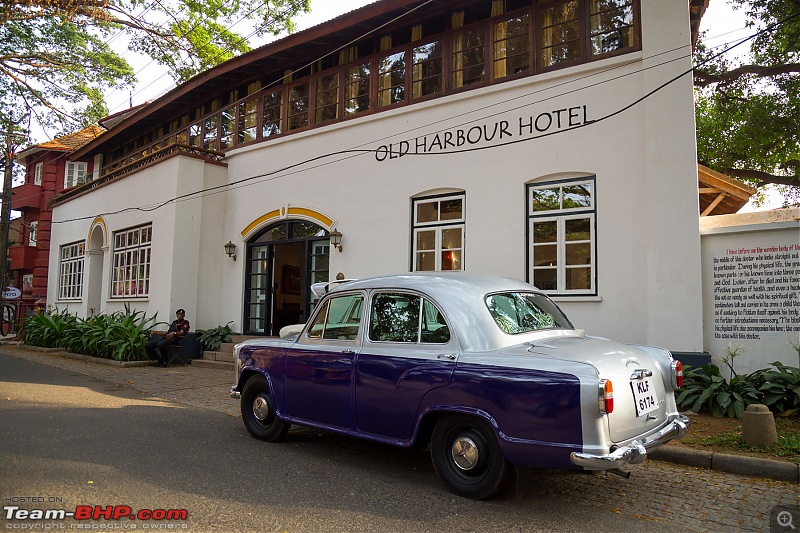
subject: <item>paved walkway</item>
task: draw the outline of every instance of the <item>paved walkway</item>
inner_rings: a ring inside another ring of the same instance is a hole
[[[59,352],[38,352],[11,345],[0,346],[2,351],[18,358],[77,372],[109,382],[141,391],[163,400],[204,408],[239,417],[239,402],[229,397],[229,392],[234,380],[233,372],[179,365],[166,368],[151,366],[140,366],[124,367],[76,359]]]
[[[797,484],[745,476],[661,461],[649,461],[632,468],[633,474],[629,480],[621,480],[610,474],[592,476],[562,472],[521,469],[519,476],[517,500],[532,504],[536,499],[531,495],[543,489],[567,501],[574,501],[656,522],[685,523],[685,531],[784,531],[775,524],[770,528],[770,514],[776,515],[776,505],[792,508],[795,527],[800,526],[800,495]],[[23,359],[91,376],[104,381],[136,389],[166,401],[208,409],[239,418],[239,403],[227,395],[234,377],[231,372],[187,366],[164,368],[152,366],[127,367],[113,366],[75,359],[58,353],[42,353],[7,345],[0,347],[1,352]]]

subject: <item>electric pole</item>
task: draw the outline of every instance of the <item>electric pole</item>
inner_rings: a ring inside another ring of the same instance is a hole
[[[9,120],[7,124],[5,153],[4,154],[4,175],[2,197],[2,204],[0,212],[0,287],[4,293],[7,284],[8,270],[7,268],[8,246],[11,206],[14,147],[13,143],[14,129],[13,121]],[[2,297],[0,294],[0,307],[2,304]]]

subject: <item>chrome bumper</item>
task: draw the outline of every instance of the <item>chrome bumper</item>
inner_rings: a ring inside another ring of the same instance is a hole
[[[682,415],[672,415],[667,425],[655,433],[643,438],[632,441],[629,445],[621,447],[610,453],[601,455],[577,452],[573,452],[570,457],[572,463],[590,470],[609,470],[619,468],[627,464],[639,464],[647,458],[647,450],[665,444],[675,438],[681,438],[687,431],[690,423],[689,419]]]
[[[240,399],[242,393],[238,391],[236,386],[232,386],[230,390],[229,394],[231,398],[236,399]]]

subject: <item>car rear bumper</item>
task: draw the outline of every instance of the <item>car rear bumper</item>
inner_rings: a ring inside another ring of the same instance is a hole
[[[656,432],[647,436],[633,441],[629,444],[619,448],[608,454],[601,455],[578,452],[573,452],[570,457],[573,464],[583,467],[588,470],[609,470],[619,468],[627,464],[637,464],[643,462],[647,456],[647,450],[663,445],[675,438],[681,438],[686,432],[689,426],[689,419],[685,416],[676,414],[670,416],[667,424]]]
[[[230,390],[229,394],[231,398],[239,400],[241,396],[241,392],[237,390],[237,386],[233,386]]]

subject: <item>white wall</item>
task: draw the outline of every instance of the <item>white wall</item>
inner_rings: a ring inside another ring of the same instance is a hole
[[[701,220],[704,323],[704,340],[705,348],[717,364],[731,352],[736,352],[734,367],[737,373],[749,373],[768,366],[773,360],[792,366],[800,366],[800,355],[794,346],[800,345],[800,208],[743,214],[705,217]]]

